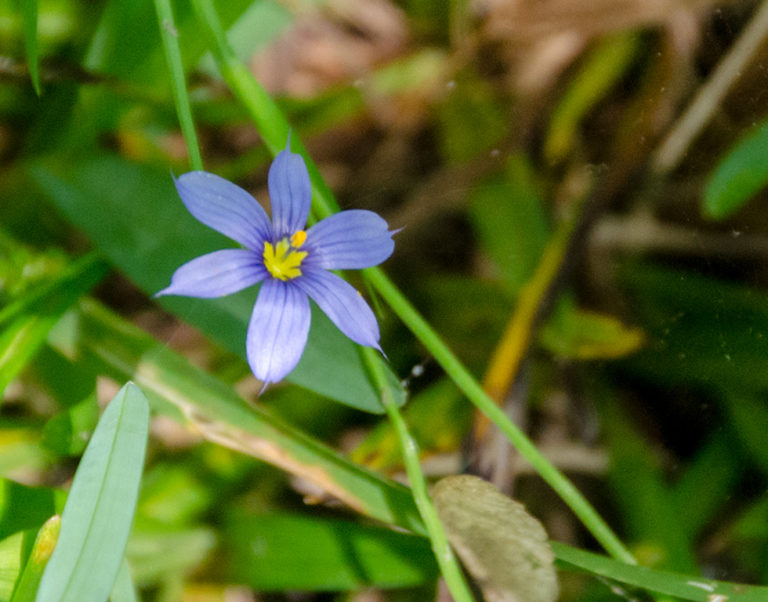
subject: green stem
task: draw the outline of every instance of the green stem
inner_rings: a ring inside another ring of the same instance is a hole
[[[636,564],[635,559],[594,509],[566,477],[551,464],[493,402],[480,385],[449,349],[424,319],[379,268],[368,268],[363,274],[405,324],[432,354],[448,375],[464,393],[509,439],[519,452],[560,496],[607,551],[616,558],[630,564]],[[290,128],[281,110],[237,58],[229,46],[212,0],[192,0],[203,34],[208,36],[212,52],[223,77],[238,100],[248,111],[271,152],[275,154],[283,148]],[[313,209],[318,217],[323,218],[339,210],[338,205],[315,165],[298,139],[294,137],[293,145],[305,158],[313,189]]]
[[[504,413],[485,392],[481,386],[440,338],[426,321],[379,268],[363,270],[369,281],[403,322],[430,352],[439,364],[473,404],[477,407],[503,432],[519,452],[560,496],[579,518],[596,539],[612,556],[629,564],[636,564],[635,559],[590,504],[568,479],[544,457],[530,440]]]
[[[169,0],[154,0],[162,42],[170,74],[174,100],[179,121],[187,148],[191,167],[195,170],[203,170],[202,158],[194,126],[189,98],[187,90],[181,54],[178,41],[178,33],[174,23],[172,8]]]
[[[456,602],[472,602],[473,598],[460,567],[452,550],[436,510],[428,494],[426,480],[421,469],[417,444],[408,431],[407,426],[398,408],[384,374],[381,359],[375,350],[366,347],[360,349],[364,360],[377,387],[380,391],[382,403],[397,436],[412,494],[420,515],[425,524],[434,554],[450,592]]]

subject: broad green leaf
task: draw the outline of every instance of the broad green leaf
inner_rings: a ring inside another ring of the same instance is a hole
[[[231,247],[234,243],[196,221],[186,210],[176,194],[170,174],[109,156],[89,158],[77,164],[55,162],[39,163],[31,168],[33,176],[50,198],[72,222],[84,230],[109,259],[147,293],[152,294],[167,286],[175,269],[190,259],[214,250]],[[302,359],[288,380],[353,407],[375,413],[383,412],[375,389],[370,382],[354,345],[314,306],[310,338]],[[231,351],[245,358],[245,335],[255,299],[254,287],[240,293],[219,299],[162,298],[161,304],[208,334]],[[406,396],[396,377],[390,372],[390,379],[398,394],[398,403],[403,404]]]
[[[63,503],[63,497],[57,492],[49,488],[31,487],[6,479],[0,479],[0,539],[18,531],[32,529],[37,529],[50,517],[59,512]]]
[[[157,411],[176,418],[181,414],[204,436],[214,442],[261,459],[308,480],[363,514],[422,534],[424,528],[411,496],[406,488],[354,464],[334,450],[289,425],[259,405],[248,404],[226,384],[196,367],[133,325],[113,314],[94,301],[82,301],[78,330],[74,334],[80,346],[74,352],[83,360],[93,361],[103,370],[117,379],[133,379],[150,396]]]
[[[434,503],[452,546],[480,587],[486,599],[504,602],[554,602],[558,597],[557,575],[553,566],[554,556],[547,540],[547,534],[540,522],[528,513],[523,505],[502,494],[491,484],[477,477],[463,475],[447,477],[439,481],[432,492]]]
[[[768,184],[768,121],[765,121],[751,131],[732,147],[720,161],[710,176],[705,187],[702,210],[706,216],[718,220],[727,218],[741,208],[755,195]]]
[[[656,570],[647,567],[633,566],[602,556],[552,541],[551,545],[558,559],[558,564],[565,568],[574,568],[597,576],[657,593],[678,597],[682,599],[703,602],[762,602],[768,598],[768,587],[761,587],[716,581],[696,576]]]
[[[19,580],[14,590],[11,602],[34,602],[41,578],[57,542],[60,531],[61,518],[57,515],[53,515],[41,528],[37,535],[30,554]]]
[[[421,537],[400,533],[382,527],[366,526],[349,521],[330,519],[321,520],[297,515],[274,514],[258,515],[239,514],[231,519],[225,527],[224,538],[229,554],[228,578],[232,581],[246,584],[259,591],[300,590],[344,590],[372,586],[383,588],[407,587],[421,584],[436,578],[438,574],[428,540]]]
[[[42,578],[37,598],[38,602],[105,600],[112,589],[124,552],[133,519],[144,460],[149,424],[149,408],[146,398],[134,384],[129,383],[124,386],[107,407],[78,466],[63,513],[59,540]]]
[[[24,34],[27,63],[31,80],[38,97],[41,93],[39,71],[38,43],[37,39],[38,29],[37,23],[38,17],[38,11],[37,0],[21,0],[21,5],[24,23]]]

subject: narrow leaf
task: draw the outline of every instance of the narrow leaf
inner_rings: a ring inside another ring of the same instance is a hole
[[[180,413],[207,439],[263,460],[310,481],[363,514],[421,533],[425,531],[408,489],[352,463],[347,458],[315,439],[287,424],[260,405],[249,405],[222,381],[191,365],[186,359],[167,348],[133,325],[92,301],[84,301],[77,337],[81,346],[77,351],[83,359],[87,357],[108,374],[120,379],[132,379],[156,399],[164,401],[157,404],[158,410],[178,419]]]
[[[553,541],[551,545],[556,554],[559,564],[565,568],[576,568],[591,574],[650,591],[689,600],[704,602],[760,602],[768,599],[768,587],[761,587],[717,581],[696,576],[656,570],[652,568],[629,565],[603,556],[567,546]]]
[[[93,287],[106,273],[106,265],[92,255],[74,265],[53,282],[31,292],[0,311],[0,324],[4,320],[10,320],[4,330],[0,331],[0,396],[8,384],[21,372],[43,343],[51,329],[70,306],[82,295]]]
[[[32,550],[10,602],[31,602],[35,600],[37,590],[44,571],[55,547],[60,532],[61,518],[57,515],[53,515],[41,528],[34,543]]]
[[[718,220],[727,218],[743,206],[768,183],[768,121],[766,121],[735,144],[721,160],[709,178],[705,189],[702,209],[706,216]]]
[[[149,407],[146,398],[134,384],[128,382],[110,403],[102,416],[78,468],[63,512],[60,539],[42,579],[37,598],[38,602],[105,600],[112,589],[125,549],[136,505],[148,433],[149,419]]]

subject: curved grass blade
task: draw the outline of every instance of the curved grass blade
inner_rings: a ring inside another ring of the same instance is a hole
[[[158,396],[157,410],[178,419],[180,413],[209,440],[260,459],[311,482],[364,515],[423,534],[425,530],[408,489],[356,465],[331,448],[286,423],[260,406],[250,406],[226,384],[201,370],[136,327],[92,300],[84,300],[81,306],[80,330],[76,335],[81,346],[77,351],[84,358],[94,361],[98,368],[118,379],[132,379],[148,393]]]
[[[41,578],[54,549],[60,532],[61,519],[59,515],[55,515],[43,524],[38,533],[29,557],[11,598],[11,602],[30,602],[34,601]]]
[[[576,569],[649,591],[694,601],[709,602],[720,600],[731,602],[759,602],[768,600],[768,587],[747,585],[715,581],[701,577],[657,570],[646,567],[633,566],[596,554],[577,549],[557,542],[550,542],[561,568]]]
[[[170,0],[155,0],[155,4],[166,61],[170,72],[175,106],[186,144],[190,163],[194,170],[203,170],[203,164],[194,126],[189,98],[187,91],[181,54],[178,38],[179,34],[174,23],[173,13]]]
[[[0,325],[9,320],[9,324],[0,331],[0,396],[8,384],[19,374],[33,357],[45,340],[49,332],[64,313],[78,298],[97,284],[106,273],[108,267],[92,254],[74,264],[58,278],[49,284],[44,285],[0,310]]]
[[[38,602],[100,602],[108,598],[122,560],[136,505],[149,427],[149,405],[141,391],[131,382],[124,386],[107,407],[80,462],[63,513],[59,541],[43,576],[37,596]]]

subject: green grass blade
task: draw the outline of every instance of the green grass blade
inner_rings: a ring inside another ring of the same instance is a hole
[[[250,406],[226,384],[192,365],[185,359],[134,326],[93,301],[85,300],[81,306],[79,341],[82,347],[79,351],[90,356],[106,372],[119,379],[132,379],[149,394],[153,393],[171,405],[158,404],[157,409],[177,419],[180,411],[207,439],[270,463],[310,481],[364,515],[423,534],[424,528],[408,489],[354,464],[337,452],[289,425],[259,406]]]
[[[41,578],[57,542],[60,530],[61,519],[58,515],[54,515],[43,525],[38,533],[29,557],[11,598],[11,602],[34,602]]]
[[[187,90],[178,38],[179,34],[175,25],[170,0],[154,0],[167,64],[170,72],[175,106],[187,149],[191,166],[195,170],[203,170],[203,164],[192,116],[191,107]]]
[[[78,298],[89,290],[103,277],[107,270],[107,265],[90,256],[73,265],[72,269],[67,271],[53,282],[38,289],[11,304],[0,311],[0,325],[10,319],[10,323],[0,332],[0,396],[11,381],[21,372],[43,344],[49,332],[64,313]]]
[[[551,542],[552,548],[561,567],[582,570],[594,575],[661,594],[675,596],[687,600],[710,602],[717,600],[728,600],[728,602],[757,602],[768,600],[768,587],[762,587],[716,581],[700,577],[656,570],[645,567],[632,566],[609,558],[567,546],[556,542]]]
[[[77,470],[63,513],[59,541],[43,576],[37,598],[39,602],[67,601],[78,602],[105,600],[111,591],[124,553],[134,514],[143,465],[149,426],[149,405],[141,391],[131,382],[124,386],[107,407],[94,433]]]
[[[507,417],[494,403],[470,373],[379,267],[364,269],[363,274],[403,322],[428,349],[450,377],[472,402],[494,422],[518,450],[569,506],[606,550],[628,563],[635,563],[634,558],[602,518],[569,480],[543,456],[528,438]],[[222,75],[238,100],[247,110],[272,153],[282,150],[289,128],[288,122],[278,107],[243,64],[239,62],[228,45],[219,19],[211,0],[192,0],[202,32],[209,38],[212,51]],[[338,210],[338,205],[315,165],[297,139],[293,145],[305,158],[313,188],[313,209],[318,217],[325,217]]]
[[[38,11],[37,0],[21,0],[21,6],[23,17],[23,24],[27,62],[31,81],[37,95],[40,96],[41,92],[39,73],[39,60],[37,39],[38,29]]]
[[[365,347],[361,352],[377,386],[381,392],[382,402],[397,437],[411,488],[412,495],[426,528],[434,554],[446,583],[452,596],[456,602],[471,602],[473,598],[457,560],[449,544],[447,535],[436,510],[428,493],[426,480],[421,468],[417,444],[410,434],[404,419],[397,406],[392,392],[387,384],[383,362],[376,351]]]
[[[0,327],[27,311],[37,309],[47,302],[49,304],[66,290],[70,288],[77,290],[86,291],[96,284],[106,272],[108,265],[95,253],[91,253],[75,261],[62,271],[60,275],[51,281],[37,287],[11,302],[0,310]]]

